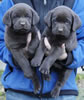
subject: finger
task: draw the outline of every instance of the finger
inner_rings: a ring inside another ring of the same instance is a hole
[[[63,43],[61,47],[64,48],[65,48],[65,43]]]
[[[67,53],[65,53],[61,55],[58,60],[63,60],[67,58]]]
[[[28,37],[27,40],[28,45],[31,41],[32,35],[32,33],[31,32],[30,32],[27,37]]]
[[[44,43],[47,49],[50,50],[51,50],[51,46],[46,36],[44,39]]]
[[[41,40],[41,35],[40,31],[37,31],[38,39]]]

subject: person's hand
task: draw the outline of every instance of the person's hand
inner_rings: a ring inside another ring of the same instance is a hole
[[[47,37],[44,38],[44,43],[45,47],[49,50],[51,50],[51,46],[49,42]]]
[[[65,43],[63,43],[61,47],[62,47],[63,51],[63,53],[59,58],[58,60],[65,60],[67,57],[67,53],[65,47]]]
[[[63,54],[57,59],[60,60],[65,60],[67,57],[67,53],[65,47],[65,43],[63,43],[61,47],[63,50]],[[44,43],[45,47],[49,50],[51,50],[51,46],[46,36],[44,39]]]

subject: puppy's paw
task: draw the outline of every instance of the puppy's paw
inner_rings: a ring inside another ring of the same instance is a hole
[[[28,78],[32,78],[33,76],[32,72],[29,72],[25,73],[24,71],[24,77]]]
[[[42,76],[44,81],[45,80],[50,81],[51,78],[49,74],[43,74]]]
[[[41,63],[40,62],[38,59],[33,59],[31,60],[31,64],[33,67],[37,67],[40,66]]]
[[[39,69],[39,71],[43,74],[49,74],[49,68],[48,70],[46,66],[42,67],[42,65]]]
[[[58,88],[56,88],[51,91],[51,96],[55,98],[57,98],[58,97],[60,93],[60,89]]]
[[[35,87],[34,92],[35,94],[39,93],[39,92],[41,88],[40,89],[40,84],[37,83]]]
[[[40,89],[41,89],[40,84],[40,83],[37,77],[33,80],[34,88],[34,92],[35,94],[39,93]]]

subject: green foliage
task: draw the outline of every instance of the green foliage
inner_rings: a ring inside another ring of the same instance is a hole
[[[0,96],[4,96],[5,94],[2,92],[0,92]]]
[[[84,80],[84,74],[77,74],[76,79],[76,81],[80,80]]]
[[[2,69],[1,71],[0,69],[0,78],[3,73]]]
[[[2,96],[2,94],[4,93],[0,92],[0,96]]]

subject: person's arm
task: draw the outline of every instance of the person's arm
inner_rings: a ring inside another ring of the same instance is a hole
[[[81,27],[77,30],[77,36],[78,44],[76,49],[75,49],[70,53],[69,54],[67,58],[67,59],[66,59],[60,63],[66,64],[64,65],[69,68],[75,69],[73,68],[77,68],[83,66],[84,66],[84,9],[83,11],[84,7],[84,3],[83,5],[84,1],[80,0],[78,2],[78,4],[76,1],[73,7],[73,10],[77,13],[80,18],[82,23]],[[67,60],[68,60],[70,64],[69,64],[66,66]]]
[[[78,39],[78,43],[77,48],[72,51],[73,56],[73,60],[72,64],[69,65],[68,68],[76,68],[84,65],[84,29],[80,31],[82,32],[78,34],[80,35],[77,37],[81,37]],[[82,36],[82,34],[83,34],[83,35]]]
[[[80,32],[79,32],[77,36],[78,40],[78,44],[76,49],[75,49],[71,52],[67,53],[67,57],[63,59],[60,59],[56,62],[62,65],[63,66],[74,69],[75,68],[79,67],[84,65],[84,29],[82,28],[79,29]],[[80,30],[81,30],[82,31],[80,31]],[[66,53],[66,52],[65,51],[65,53]]]
[[[12,0],[3,0],[0,4],[0,60],[1,60],[6,63],[10,65],[10,66],[14,66],[12,59],[12,56],[8,49],[6,47],[4,39],[5,29],[5,25],[3,23],[3,17],[5,13],[13,4]]]

